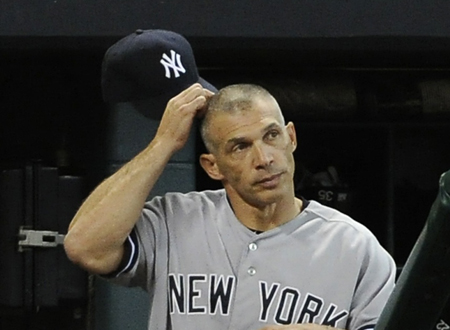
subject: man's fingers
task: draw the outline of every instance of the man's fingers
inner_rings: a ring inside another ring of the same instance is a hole
[[[203,89],[204,93],[204,98],[205,98],[197,109],[197,114],[195,115],[199,118],[201,118],[205,115],[207,107],[207,103],[208,101],[215,93],[207,89]]]
[[[195,97],[193,100],[188,103],[187,103],[182,107],[185,107],[184,110],[192,111],[197,113],[197,114],[202,111],[203,108],[205,107],[207,99],[204,95],[202,95]]]
[[[215,93],[207,89],[203,88],[204,91],[207,97],[210,97],[214,95]]]
[[[198,96],[204,94],[203,88],[199,83],[195,83],[186,89],[176,96],[172,98],[172,100],[177,101],[181,103],[188,103],[190,102]]]
[[[214,93],[202,88],[199,84],[194,84],[197,86],[191,86],[188,92],[180,94],[173,100],[172,105],[174,109],[178,109],[182,111],[196,111],[200,110],[205,106],[207,101]]]
[[[197,105],[195,108],[198,109],[198,105],[202,106],[203,106],[207,99],[215,94],[209,90],[202,87],[199,83],[195,83],[171,99],[166,107],[175,109],[183,107],[186,105],[193,105],[191,104]],[[200,100],[198,99],[200,96]]]
[[[184,97],[191,93],[193,90],[198,89],[203,89],[203,88],[200,83],[195,83],[193,84],[184,90],[180,93],[179,92],[178,96],[183,97]]]

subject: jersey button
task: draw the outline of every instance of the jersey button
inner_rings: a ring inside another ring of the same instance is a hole
[[[248,273],[251,277],[252,276],[256,274],[256,269],[252,267],[248,268]]]
[[[256,243],[251,243],[249,244],[249,248],[252,252],[253,251],[257,250],[258,247]]]

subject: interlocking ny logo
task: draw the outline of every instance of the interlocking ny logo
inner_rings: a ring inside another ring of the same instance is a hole
[[[181,62],[181,56],[173,50],[170,51],[171,57],[168,56],[164,53],[160,62],[164,67],[165,69],[165,74],[166,78],[171,78],[171,73],[170,69],[172,69],[174,74],[174,77],[177,78],[180,76],[180,73],[185,73],[186,71]]]

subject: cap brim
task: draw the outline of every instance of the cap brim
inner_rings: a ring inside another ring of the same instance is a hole
[[[208,82],[204,79],[200,77],[198,82],[205,88],[209,90],[214,93],[217,93],[218,91],[218,89],[214,86]]]

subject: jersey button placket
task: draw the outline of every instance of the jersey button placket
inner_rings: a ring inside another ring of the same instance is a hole
[[[250,243],[248,247],[250,252],[255,251],[256,251],[258,247],[256,243],[252,242],[253,243]],[[247,272],[250,276],[254,276],[256,273],[256,269],[253,267],[249,267],[247,271]]]
[[[240,245],[241,253],[241,257],[237,272],[236,286],[234,298],[234,306],[236,307],[231,314],[230,312],[231,318],[228,329],[234,329],[243,328],[243,322],[247,329],[249,324],[254,324],[254,320],[258,315],[257,310],[251,310],[254,306],[254,301],[257,301],[259,294],[259,281],[258,283],[260,273],[258,267],[260,263],[259,257],[259,240],[255,243],[255,237],[250,237],[250,239]]]

